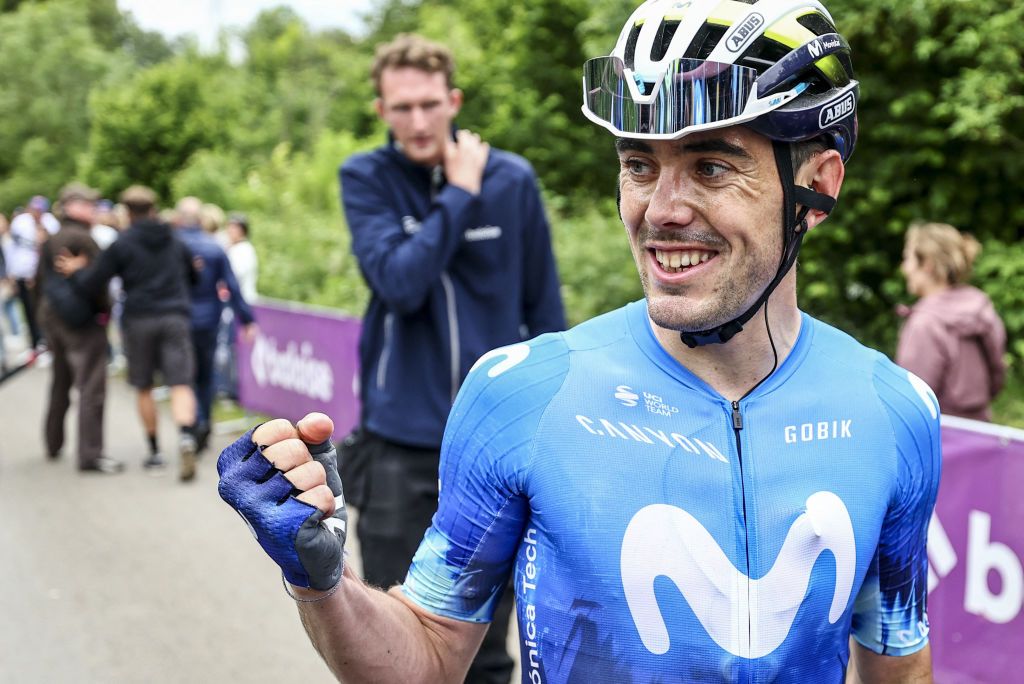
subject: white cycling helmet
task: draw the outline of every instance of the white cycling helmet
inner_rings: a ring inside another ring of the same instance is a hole
[[[853,76],[849,45],[837,31],[828,11],[816,0],[650,0],[637,8],[623,27],[612,54],[589,60],[584,67],[584,115],[622,138],[671,139],[702,130],[745,124],[774,140],[788,143],[818,138],[839,151],[845,162],[852,152],[857,136],[856,109],[859,85]]]

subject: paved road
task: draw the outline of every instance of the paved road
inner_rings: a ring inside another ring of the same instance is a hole
[[[235,513],[217,496],[215,455],[238,435],[214,435],[195,482],[180,484],[173,468],[160,478],[144,472],[140,464],[148,449],[136,414],[134,393],[121,378],[109,380],[105,425],[107,455],[128,462],[127,472],[114,476],[77,473],[74,456],[75,408],[69,414],[67,425],[71,442],[56,463],[45,459],[41,425],[50,371],[29,369],[0,386],[0,683],[242,682],[300,682],[310,684],[335,681],[306,638],[292,602],[284,595],[277,567],[267,559]],[[161,406],[160,445],[171,455],[177,438],[166,406]],[[360,567],[358,544],[349,540],[349,558],[357,572]],[[510,652],[517,656],[515,628],[509,635]]]
[[[140,463],[147,448],[134,409],[134,395],[122,380],[111,380],[106,420],[107,454],[128,462],[130,468],[120,476],[82,475],[75,470],[73,443],[56,463],[45,460],[41,439],[41,420],[49,371],[33,368],[0,385],[0,674],[0,682],[296,682],[313,683],[334,681],[304,636],[295,608],[283,592],[277,567],[266,559],[239,519],[217,496],[214,455],[202,459],[196,482],[179,484],[173,471],[158,479],[143,472]],[[174,428],[162,407],[161,442],[166,450],[175,444]],[[234,437],[220,435],[213,440],[214,454]],[[67,424],[74,435],[74,411]]]

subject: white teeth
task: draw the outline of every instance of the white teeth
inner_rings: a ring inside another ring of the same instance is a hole
[[[693,250],[689,251],[675,251],[655,250],[655,256],[660,265],[666,270],[671,273],[675,273],[680,272],[686,268],[706,262],[712,258],[713,253]]]

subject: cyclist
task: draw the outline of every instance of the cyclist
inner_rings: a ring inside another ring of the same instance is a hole
[[[402,585],[386,594],[369,590],[342,563],[343,520],[338,476],[318,442],[330,436],[330,419],[314,413],[298,424],[272,420],[221,455],[221,495],[247,518],[265,550],[279,563],[314,644],[337,675],[353,681],[460,681],[510,572],[515,586],[523,682],[844,681],[852,652],[861,681],[929,681],[926,535],[941,468],[937,401],[926,384],[856,341],[798,310],[793,266],[804,234],[825,219],[838,197],[856,137],[857,82],[853,79],[849,50],[824,7],[812,0],[652,2],[641,5],[625,24],[612,55],[589,61],[584,68],[584,114],[616,135],[620,162],[620,207],[646,298],[572,329],[487,353],[468,376],[450,416],[441,457],[439,508]]]

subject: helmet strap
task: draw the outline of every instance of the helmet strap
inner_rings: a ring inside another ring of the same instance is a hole
[[[790,148],[790,144],[773,140],[772,145],[783,192],[782,212],[783,248],[779,267],[774,277],[754,304],[739,316],[715,328],[697,332],[680,332],[681,340],[690,348],[719,343],[725,343],[732,339],[766,302],[796,261],[804,236],[808,230],[806,216],[812,208],[828,213],[834,208],[836,200],[829,196],[795,184]]]

